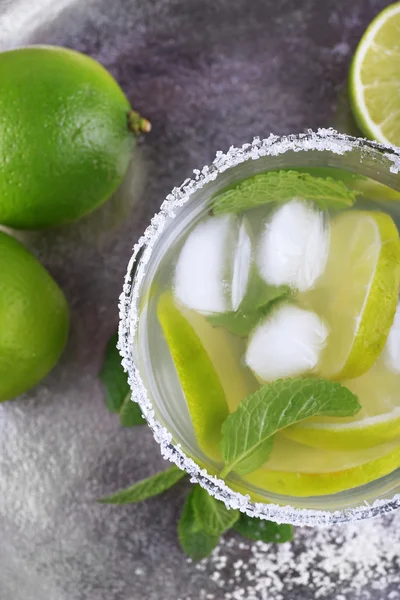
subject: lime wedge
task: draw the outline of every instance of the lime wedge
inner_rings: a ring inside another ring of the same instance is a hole
[[[201,449],[212,458],[220,459],[218,447],[221,425],[230,412],[236,409],[240,401],[258,385],[249,371],[240,365],[244,350],[244,342],[221,328],[213,328],[201,314],[176,304],[171,293],[165,292],[158,301],[157,314],[174,363],[189,409],[197,441]]]
[[[350,71],[349,84],[349,93],[354,115],[358,125],[364,134],[368,137],[384,143],[400,144],[400,44],[399,40],[400,20],[400,3],[395,3],[384,10],[374,19],[365,32],[356,50]]]
[[[343,382],[357,396],[363,408],[355,417],[348,417],[339,419],[329,418],[320,418],[310,419],[282,431],[282,435],[303,444],[317,448],[339,450],[355,450],[380,445],[400,437],[400,374],[393,372],[387,368],[384,361],[381,357],[373,368],[361,377]]]
[[[365,484],[388,474],[400,466],[400,446],[398,442],[394,442],[369,449],[348,451],[321,450],[317,452],[312,448],[291,441],[278,434],[275,439],[274,447],[269,460],[263,467],[243,477],[242,480],[272,493],[301,497],[333,494]]]
[[[301,302],[310,307],[321,317],[325,319],[331,331],[318,367],[319,373],[325,378],[348,379],[358,377],[370,369],[377,359],[384,346],[394,318],[397,302],[400,279],[400,245],[398,231],[391,217],[385,213],[364,211],[343,212],[332,220],[330,249],[326,268],[315,289],[308,294],[303,295]]]

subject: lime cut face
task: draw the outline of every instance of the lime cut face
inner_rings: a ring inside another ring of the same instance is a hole
[[[332,219],[330,250],[326,269],[317,286],[304,300],[328,324],[330,331],[326,347],[323,351],[318,370],[323,377],[344,380],[358,377],[368,371],[377,360],[386,342],[396,311],[400,278],[400,249],[399,236],[396,226],[390,216],[385,213],[353,210],[348,212],[344,212]]]
[[[350,72],[349,85],[350,98],[354,114],[358,125],[364,134],[368,137],[384,143],[400,144],[400,45],[399,41],[400,19],[400,3],[395,3],[384,10],[372,21],[363,36],[355,53]]]

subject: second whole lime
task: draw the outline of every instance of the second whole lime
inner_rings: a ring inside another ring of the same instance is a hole
[[[68,307],[64,294],[50,275],[30,251],[11,236],[0,231],[0,402],[11,399],[36,385],[56,364],[65,346],[68,337],[69,323]]]
[[[126,172],[135,142],[135,134],[150,124],[132,111],[129,102],[113,77],[95,60],[78,52],[63,48],[47,46],[34,46],[0,53],[0,223],[14,228],[33,229],[61,224],[75,220],[92,211],[109,197],[117,188]]]

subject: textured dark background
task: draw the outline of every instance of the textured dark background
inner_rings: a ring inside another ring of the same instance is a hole
[[[31,233],[20,236],[36,253],[64,288],[72,310],[72,333],[66,353],[55,371],[36,390],[17,400],[0,406],[0,600],[173,600],[186,597],[199,598],[200,589],[216,592],[211,581],[185,560],[178,546],[175,529],[184,491],[182,487],[140,505],[120,508],[95,505],[95,499],[165,466],[146,426],[124,431],[104,407],[98,375],[106,342],[117,326],[117,301],[132,245],[171,188],[191,175],[191,170],[210,162],[217,151],[273,132],[279,134],[338,124],[338,107],[354,49],[368,22],[390,2],[373,0],[83,0],[74,3],[67,0],[0,0],[0,45],[2,49],[30,42],[66,45],[92,55],[111,70],[134,106],[152,121],[154,129],[140,148],[124,187],[109,204],[75,226],[40,234]],[[389,589],[370,594],[368,584],[360,595],[342,595],[342,600],[360,598],[389,599]],[[295,550],[312,543],[312,531],[299,536]],[[287,599],[307,598],[307,590],[288,592]],[[338,598],[341,586],[325,598]]]

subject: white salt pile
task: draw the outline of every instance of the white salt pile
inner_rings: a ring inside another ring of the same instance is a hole
[[[325,345],[328,334],[328,329],[322,320],[313,312],[304,310],[292,304],[284,304],[279,306],[260,324],[255,329],[250,339],[246,354],[246,363],[259,378],[265,381],[272,381],[278,378],[296,376],[311,370],[318,364],[320,354]]]
[[[252,543],[235,536],[226,536],[210,557],[199,563],[193,563],[194,567],[214,582],[215,588],[211,592],[209,584],[194,596],[185,596],[178,600],[319,600],[400,600],[400,512],[386,517],[343,525],[337,525],[331,528],[297,529],[293,543],[275,545],[258,542]]]
[[[266,225],[260,239],[257,256],[257,263],[260,273],[267,283],[274,285],[287,284],[303,293],[312,287],[325,268],[329,249],[329,229],[323,213],[300,200],[294,199],[278,209]]]
[[[208,218],[197,225],[188,236],[179,255],[176,267],[174,287],[175,294],[179,302],[188,307],[205,314],[225,312],[238,309],[247,289],[251,262],[252,249],[246,221],[239,219],[233,215],[223,215],[221,216]]]

